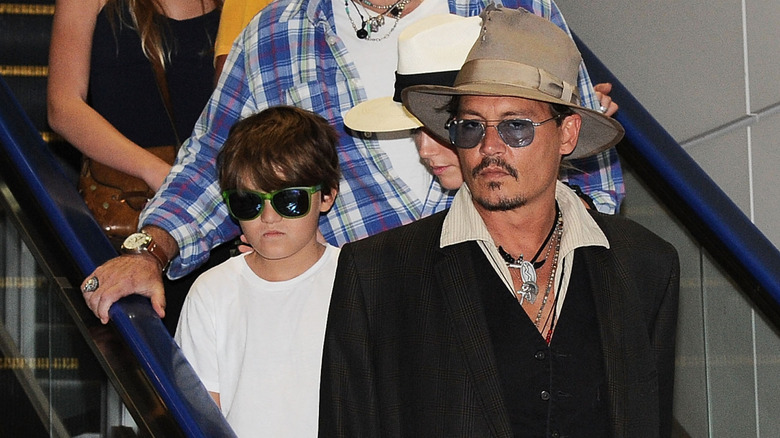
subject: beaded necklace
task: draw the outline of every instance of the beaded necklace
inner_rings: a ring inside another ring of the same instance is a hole
[[[551,271],[541,305],[534,322],[535,326],[539,329],[539,323],[543,314],[544,310],[549,298],[550,292],[554,283],[555,274],[558,263],[563,227],[562,220],[557,223],[556,249],[554,253]],[[556,300],[558,295],[556,293]],[[552,333],[550,332],[548,336]]]

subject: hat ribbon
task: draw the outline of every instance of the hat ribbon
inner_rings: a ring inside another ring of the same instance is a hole
[[[536,89],[549,96],[570,103],[579,105],[579,93],[576,85],[566,82],[542,69],[528,65],[505,60],[485,59],[476,59],[468,62],[463,66],[454,85],[455,89],[471,84],[488,83],[528,89]]]

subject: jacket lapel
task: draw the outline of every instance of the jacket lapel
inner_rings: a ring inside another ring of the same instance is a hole
[[[486,273],[475,272],[470,245],[477,245],[474,241],[441,248],[434,266],[434,272],[440,285],[448,316],[462,347],[465,362],[477,393],[482,403],[486,420],[490,425],[492,435],[497,437],[512,436],[511,429],[502,396],[501,386],[493,352],[489,333],[486,327],[484,310],[479,298],[480,276]]]

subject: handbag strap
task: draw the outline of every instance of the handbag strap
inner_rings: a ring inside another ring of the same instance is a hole
[[[170,96],[167,79],[164,68],[161,64],[151,61],[150,62],[155,74],[155,76],[157,87],[163,101],[167,115],[173,131],[176,142],[175,149],[177,151],[181,144],[176,127],[173,114],[173,108]]]

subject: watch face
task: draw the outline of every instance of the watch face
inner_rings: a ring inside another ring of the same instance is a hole
[[[122,246],[128,250],[137,250],[143,247],[148,244],[151,240],[151,236],[144,233],[134,233],[127,237]]]

